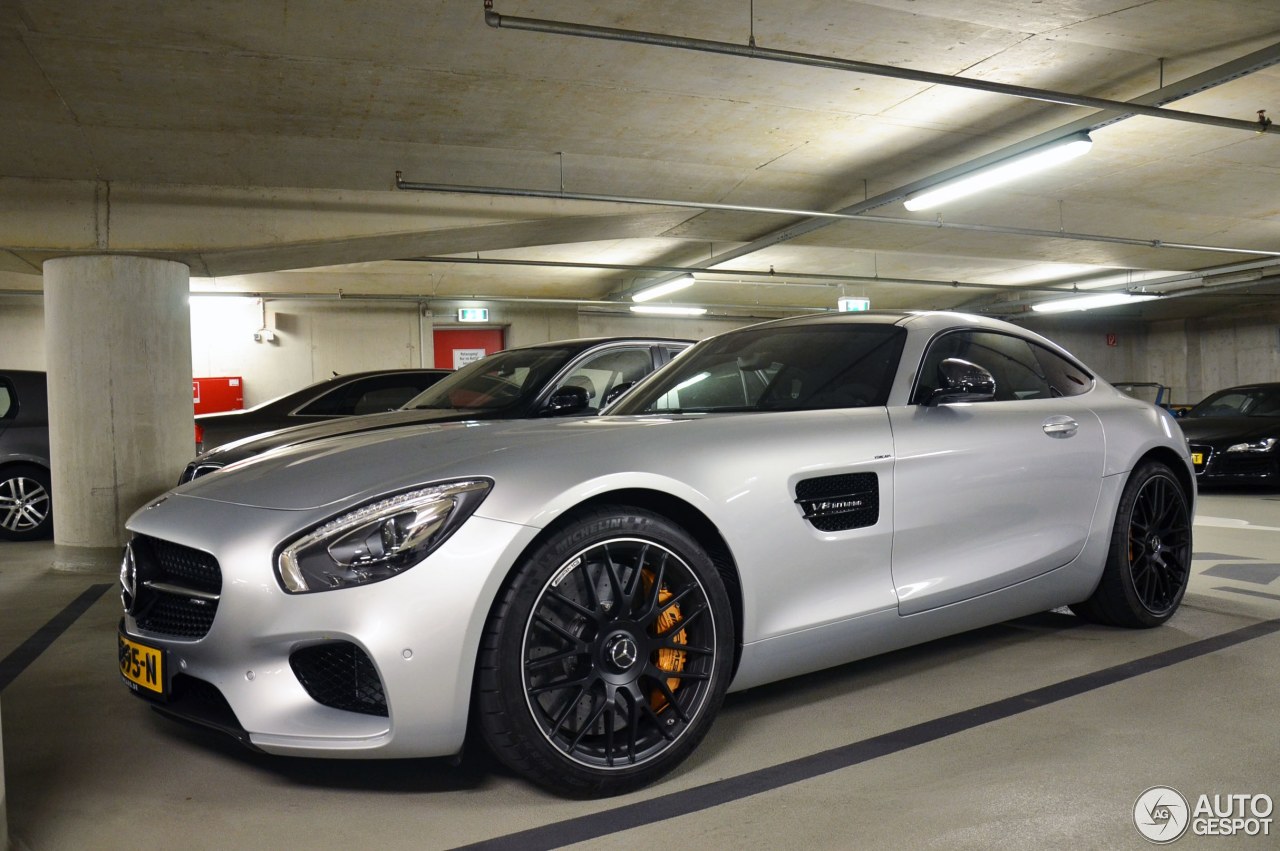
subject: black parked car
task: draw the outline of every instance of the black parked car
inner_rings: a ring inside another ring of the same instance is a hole
[[[1189,442],[1197,478],[1203,483],[1280,483],[1280,383],[1261,383],[1228,388],[1214,393],[1196,405],[1178,422]]]
[[[358,372],[335,376],[244,410],[196,415],[196,452],[264,432],[348,416],[396,410],[408,401],[452,372],[444,369],[397,369]]]
[[[595,414],[629,387],[691,345],[693,341],[658,338],[623,338],[578,339],[507,349],[467,365],[416,396],[397,411],[287,428],[228,443],[203,453],[190,463],[179,481],[186,482],[235,462],[275,449],[344,434],[407,425],[493,419],[514,419]]]
[[[49,536],[52,531],[52,515],[46,373],[33,371],[3,370],[0,374],[0,540],[30,540]]]

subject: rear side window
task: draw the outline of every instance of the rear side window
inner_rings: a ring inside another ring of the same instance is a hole
[[[17,400],[11,388],[7,383],[0,381],[0,419],[9,419],[16,415],[17,409]]]
[[[945,335],[932,344],[922,363],[914,399],[918,403],[925,401],[940,387],[939,366],[944,359],[953,358],[968,361],[984,368],[993,375],[996,385],[995,401],[1010,401],[1051,398],[1079,395],[1092,388],[1093,380],[1089,375],[1065,359],[1039,345],[1015,336],[991,332],[961,331]]]
[[[426,373],[423,377],[399,374],[358,379],[327,393],[298,411],[298,415],[307,416],[327,415],[332,416],[373,413],[397,409],[439,378]]]

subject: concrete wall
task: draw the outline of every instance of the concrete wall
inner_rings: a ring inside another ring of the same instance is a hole
[[[0,367],[12,369],[45,370],[45,359],[43,298],[35,296],[0,296]]]
[[[1246,317],[1178,320],[1144,324],[1101,321],[1083,313],[1076,317],[1025,321],[1025,325],[1060,343],[1109,381],[1151,381],[1171,387],[1171,402],[1193,404],[1215,390],[1239,384],[1280,381],[1280,308],[1268,310],[1254,310]],[[1115,334],[1117,346],[1107,345],[1107,334]]]
[[[267,300],[265,326],[276,334],[275,342],[254,342],[253,333],[263,327],[263,305],[254,298],[194,298],[192,309],[193,374],[200,376],[239,375],[245,379],[245,402],[249,406],[331,375],[365,369],[433,364],[432,327],[456,327],[454,309],[471,303],[432,302],[429,312],[414,302],[299,299]],[[1100,319],[1087,313],[1065,317],[1027,318],[1024,324],[1065,346],[1108,381],[1154,381],[1170,386],[1174,403],[1192,403],[1221,387],[1256,381],[1280,381],[1280,313],[1279,309],[1242,318],[1167,321],[1147,324]],[[619,313],[579,312],[574,306],[490,305],[491,323],[506,327],[508,347],[575,337],[639,334],[698,339],[746,324],[751,320],[692,318],[634,317]],[[0,367],[44,369],[43,308],[39,297],[0,297]]]

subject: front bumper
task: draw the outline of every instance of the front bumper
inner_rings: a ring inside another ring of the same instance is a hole
[[[1234,483],[1268,483],[1280,481],[1280,456],[1275,452],[1224,452],[1206,444],[1190,444],[1193,460],[1199,458],[1201,463],[1192,463],[1198,481],[1223,484]]]
[[[274,511],[172,496],[155,510],[141,513],[130,522],[131,531],[211,554],[221,569],[222,581],[216,614],[203,637],[185,638],[146,630],[132,614],[124,616],[122,634],[164,652],[164,695],[155,704],[161,711],[221,729],[266,752],[311,756],[394,757],[443,756],[459,752],[465,733],[475,656],[488,609],[511,563],[537,530],[474,515],[423,562],[390,579],[360,587],[311,594],[287,595],[277,581],[274,566],[276,546],[297,532],[298,512]],[[330,689],[305,680],[330,650],[339,655],[326,671],[364,668],[360,687]],[[381,694],[344,700],[372,684],[379,686]]]

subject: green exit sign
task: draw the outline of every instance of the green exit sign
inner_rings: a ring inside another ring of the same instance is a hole
[[[838,300],[838,308],[839,312],[855,312],[868,311],[870,308],[870,302],[869,298],[855,297],[840,297]]]
[[[485,322],[489,321],[489,310],[486,308],[463,308],[457,310],[457,320],[461,322]]]

